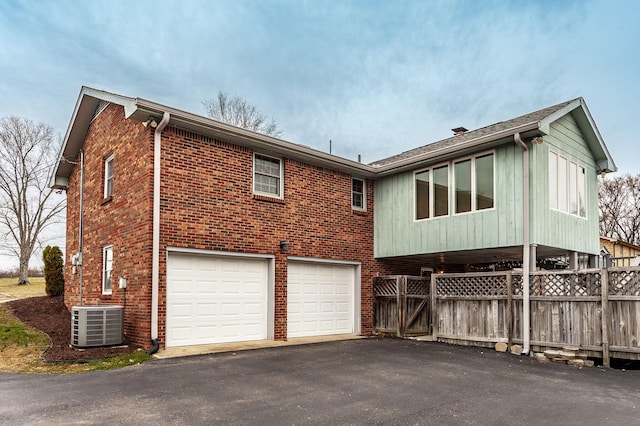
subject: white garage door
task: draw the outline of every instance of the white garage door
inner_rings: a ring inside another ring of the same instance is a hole
[[[354,295],[355,267],[351,265],[291,261],[288,265],[288,300],[287,323],[288,337],[299,337],[354,333]]]
[[[166,346],[179,346],[231,342],[267,339],[268,322],[267,307],[268,260],[250,258],[220,257],[175,253],[170,253],[168,257],[167,276],[166,331]]]

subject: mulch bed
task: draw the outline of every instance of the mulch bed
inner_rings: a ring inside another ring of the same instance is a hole
[[[134,352],[137,348],[133,346],[102,347],[82,349],[73,348],[70,344],[71,340],[71,314],[64,304],[64,296],[53,297],[43,296],[10,301],[5,303],[9,310],[21,321],[25,324],[41,331],[48,335],[52,342],[51,346],[43,353],[43,358],[50,361],[62,361],[77,362],[100,359],[109,356],[126,354]]]

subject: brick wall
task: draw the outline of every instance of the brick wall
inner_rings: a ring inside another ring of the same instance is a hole
[[[380,271],[380,264],[373,259],[373,184],[368,180],[366,191],[367,209],[363,212],[351,208],[351,175],[282,158],[284,167],[284,200],[253,195],[252,188],[253,150],[170,127],[164,130],[162,142],[161,233],[160,261],[159,338],[163,345],[165,337],[166,275],[166,247],[175,247],[275,255],[275,339],[286,339],[287,273],[286,255],[361,262],[361,330],[365,334],[372,332],[372,280]],[[122,106],[110,105],[91,124],[85,140],[85,176],[83,305],[125,304],[125,333],[130,341],[145,347],[150,345],[151,297],[153,139],[153,131],[124,118]],[[67,254],[78,252],[79,182],[79,166],[70,177],[67,217]],[[113,275],[113,294],[104,296],[101,290],[102,248],[111,243],[114,248]],[[79,305],[79,273],[73,274],[71,264],[67,261],[65,296],[66,306]],[[103,196],[104,158],[114,154],[114,195],[106,201]],[[116,285],[120,276],[128,278],[126,294]],[[279,250],[279,242],[284,239],[291,243],[285,254]]]
[[[97,116],[90,126],[84,144],[85,181],[84,190],[84,240],[82,278],[82,305],[126,305],[125,322],[125,335],[137,345],[149,345],[150,327],[151,271],[152,158],[153,134],[139,123],[124,119],[123,107],[111,104]],[[67,194],[67,231],[66,252],[68,256],[78,252],[80,177],[80,167],[76,166],[70,178]],[[80,269],[74,274],[71,262],[67,261],[65,267],[65,303],[69,308],[80,304]],[[113,289],[111,295],[102,295],[102,247],[113,244]],[[114,157],[114,190],[111,198],[104,199],[104,161],[111,153]],[[124,291],[118,288],[118,277],[127,277],[126,302]]]
[[[287,273],[286,255],[362,262],[362,287],[361,291],[362,333],[370,333],[372,329],[372,280],[378,269],[373,259],[373,200],[372,182],[367,182],[367,209],[363,212],[351,208],[351,175],[282,158],[284,167],[284,198],[280,200],[252,194],[254,150],[168,127],[163,135],[161,237],[161,253],[165,253],[167,246],[224,251],[275,255],[275,339],[286,339]],[[165,306],[165,281],[166,259],[161,255],[160,305]],[[285,254],[279,250],[280,240],[289,240],[290,247]],[[160,336],[164,339],[164,327],[160,327]]]

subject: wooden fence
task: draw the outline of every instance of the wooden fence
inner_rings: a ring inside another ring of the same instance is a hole
[[[418,277],[378,277],[375,281],[375,327],[378,332],[393,332],[398,335],[429,333],[439,341],[468,345],[491,346],[498,342],[522,343],[522,319],[523,307],[522,274],[507,272],[433,275],[429,284]],[[530,277],[530,343],[533,350],[577,346],[591,357],[602,357],[606,366],[610,357],[625,359],[640,359],[640,267],[627,267],[573,271],[549,271],[532,273]]]
[[[386,277],[377,277],[374,282],[374,289],[375,299],[374,314],[377,332],[392,333],[402,337],[409,335],[430,334],[430,304],[429,293],[430,279],[422,277],[400,276],[390,276]]]

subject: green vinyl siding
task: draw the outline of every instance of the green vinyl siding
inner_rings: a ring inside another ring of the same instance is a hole
[[[421,220],[416,220],[414,172],[410,171],[379,179],[375,185],[375,257],[397,256],[439,252],[500,247],[521,244],[522,238],[521,226],[522,222],[522,196],[521,192],[522,162],[521,150],[512,144],[499,147],[495,151],[495,171],[494,208],[455,215],[450,207],[450,215]],[[450,191],[450,203],[453,205],[454,191]]]
[[[375,184],[374,243],[376,257],[388,257],[513,246],[522,244],[522,206],[523,202],[522,179],[522,149],[513,142],[495,148],[495,167],[494,208],[454,215],[455,195],[451,190],[450,205],[450,215],[420,220],[416,220],[415,189],[415,175],[413,170],[378,179]],[[596,164],[574,119],[568,114],[550,125],[550,134],[543,136],[543,144],[528,144],[530,153],[530,233],[531,243],[558,249],[558,252],[567,251],[595,254],[599,252],[597,185]],[[585,168],[586,198],[586,218],[551,209],[549,205],[549,153],[550,149]]]
[[[550,134],[544,136],[542,144],[533,145],[531,149],[531,187],[532,197],[531,214],[532,218],[531,241],[539,245],[561,248],[565,250],[591,254],[599,254],[598,204],[596,163],[575,121],[571,115],[567,115],[551,124]],[[581,217],[550,208],[549,197],[549,151],[560,155],[580,166],[585,168],[586,200],[586,217]]]

